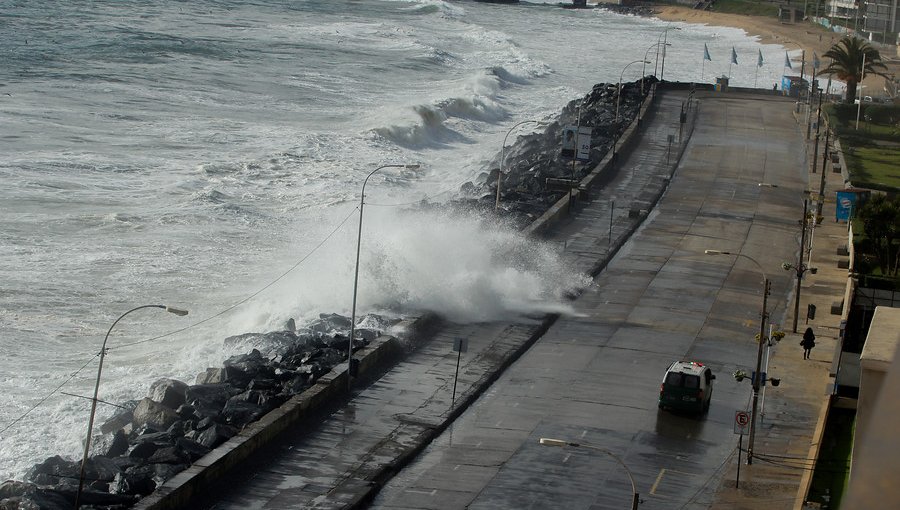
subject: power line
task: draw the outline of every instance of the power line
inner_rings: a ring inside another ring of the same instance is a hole
[[[117,346],[116,349],[140,344],[164,338],[190,329],[207,322],[224,314],[247,302],[266,290],[289,274],[304,262],[321,247],[354,215],[358,208],[356,207],[324,238],[307,254],[276,278],[258,290],[234,304],[211,316],[187,326],[158,336]],[[0,430],[1,435],[19,422],[54,395],[73,379],[98,357],[99,352],[88,360],[65,380],[22,414],[13,420]]]

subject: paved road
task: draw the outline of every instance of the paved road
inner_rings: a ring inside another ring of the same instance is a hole
[[[692,503],[708,505],[738,442],[732,427],[735,410],[748,408],[749,382],[737,383],[730,375],[734,370],[754,368],[762,283],[761,269],[744,257],[703,255],[706,248],[737,252],[753,258],[774,282],[770,309],[776,319],[783,315],[791,277],[779,265],[795,258],[805,170],[802,136],[786,102],[711,94],[701,98],[697,126],[668,191],[645,224],[574,305],[578,316],[560,318],[492,387],[419,457],[390,481],[370,506],[377,509],[532,508],[630,508],[631,487],[627,474],[611,455],[595,450],[540,446],[540,437],[558,438],[605,448],[628,466],[643,501],[641,508],[690,508]],[[708,417],[697,418],[658,411],[656,404],[660,380],[667,365],[677,359],[696,359],[710,365],[718,376]],[[571,224],[554,232],[553,240],[577,239],[570,257],[585,260],[596,258],[604,252],[602,208],[588,208]],[[777,184],[779,188],[759,187],[759,182]]]
[[[594,451],[566,451],[537,445],[540,437],[555,436],[605,447],[629,465],[647,508],[677,508],[693,499],[708,497],[703,487],[713,487],[718,467],[728,460],[736,444],[730,428],[734,410],[748,405],[749,385],[735,383],[729,373],[753,364],[761,286],[760,271],[745,258],[704,256],[704,248],[742,252],[773,270],[775,316],[782,315],[790,281],[780,262],[794,259],[804,164],[802,154],[791,149],[801,136],[789,112],[792,104],[778,99],[709,95],[702,97],[695,131],[673,182],[657,209],[589,289],[573,302],[578,316],[562,318],[545,317],[514,323],[446,325],[435,340],[423,346],[370,387],[356,389],[348,404],[325,414],[322,421],[290,433],[211,494],[208,502],[193,508],[349,508],[367,500],[424,444],[433,444],[389,482],[371,506],[381,508],[623,508],[630,500],[630,483],[611,456]],[[623,160],[619,176],[550,236],[585,272],[600,266],[639,223],[628,211],[649,206],[668,180],[667,160],[677,160],[677,147],[669,148],[666,137],[678,132],[678,114],[687,94],[667,91],[658,99],[657,114],[649,121],[639,150]],[[719,375],[710,414],[703,420],[657,413],[655,399],[662,372],[671,360],[686,357],[708,362]],[[462,359],[455,407],[451,402],[456,356],[451,349],[453,338],[468,338],[469,350]],[[495,374],[525,352],[492,386]],[[779,184],[779,188],[759,188],[760,180]]]

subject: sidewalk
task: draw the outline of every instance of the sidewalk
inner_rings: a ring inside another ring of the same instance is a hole
[[[739,488],[735,488],[738,468],[736,456],[729,464],[712,507],[716,509],[759,509],[764,502],[766,510],[787,509],[802,510],[823,429],[828,406],[831,363],[839,340],[841,316],[832,314],[832,304],[843,299],[849,272],[838,267],[839,260],[847,258],[838,254],[838,248],[847,245],[847,224],[835,222],[835,191],[845,188],[842,174],[833,172],[830,160],[825,167],[826,180],[822,222],[814,228],[811,241],[811,260],[809,266],[817,269],[817,273],[805,272],[801,286],[797,333],[792,333],[794,302],[795,297],[792,292],[786,311],[779,311],[769,319],[787,334],[771,351],[767,377],[782,379],[778,387],[766,386],[760,397],[764,405],[760,414],[762,422],[757,430],[754,449],[756,457],[751,465],[746,465],[747,438],[744,438]],[[823,144],[821,140],[815,168],[810,161],[808,190],[813,198],[817,198],[820,184]],[[812,327],[816,336],[816,345],[809,360],[804,360],[799,342],[806,327]],[[811,304],[816,307],[815,319],[807,321],[807,307]],[[807,146],[808,160],[812,158],[814,132]],[[809,211],[816,211],[816,200],[810,200]],[[805,115],[797,120],[802,128]],[[802,215],[802,209],[798,208],[797,221]]]

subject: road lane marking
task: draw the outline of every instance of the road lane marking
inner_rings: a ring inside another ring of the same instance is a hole
[[[650,490],[650,495],[655,495],[656,490],[662,479],[667,469],[663,468],[660,472]]]
[[[408,493],[421,494],[433,496],[434,496],[438,490],[434,489],[430,491],[413,489],[406,489],[407,494]]]

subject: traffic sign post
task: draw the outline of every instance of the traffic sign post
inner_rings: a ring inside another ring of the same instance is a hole
[[[739,434],[738,453],[737,471],[735,488],[739,488],[741,457],[742,442],[744,429],[750,424],[750,414],[744,411],[735,411],[734,428],[734,433]]]

